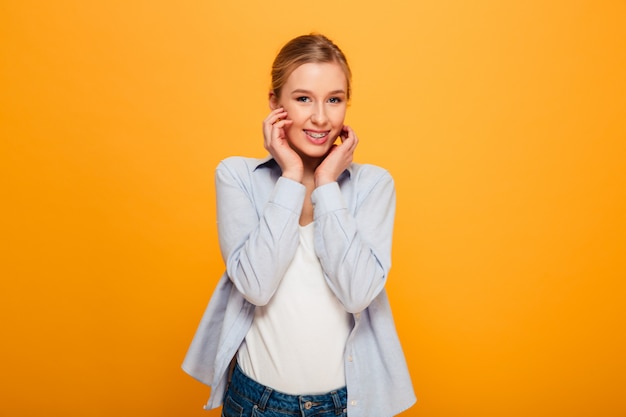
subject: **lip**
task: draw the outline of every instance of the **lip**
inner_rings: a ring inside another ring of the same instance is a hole
[[[309,141],[315,144],[319,145],[323,144],[328,140],[330,132],[330,130],[316,130],[304,129],[303,131],[307,137]],[[319,135],[320,135],[323,134],[323,136],[317,137],[318,134]],[[312,133],[317,136],[312,136],[311,135]]]

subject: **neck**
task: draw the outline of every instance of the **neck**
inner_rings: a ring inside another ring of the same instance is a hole
[[[312,177],[314,174],[317,168],[323,161],[326,157],[310,157],[306,155],[303,155],[299,153],[299,155],[303,163],[303,173],[305,177]]]

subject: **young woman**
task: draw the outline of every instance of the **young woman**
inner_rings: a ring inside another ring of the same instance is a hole
[[[222,416],[312,416],[389,417],[404,411],[416,401],[384,288],[391,264],[392,233],[395,209],[395,190],[391,175],[381,167],[351,162],[359,139],[344,122],[350,90],[351,74],[344,53],[324,35],[303,35],[288,42],[274,60],[269,98],[270,113],[263,122],[264,145],[270,156],[262,160],[232,156],[219,164],[216,171],[217,211],[220,248],[227,268],[215,290],[182,366],[187,373],[213,388],[206,409],[222,406]]]

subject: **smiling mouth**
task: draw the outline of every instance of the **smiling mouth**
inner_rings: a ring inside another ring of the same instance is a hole
[[[322,139],[328,136],[329,132],[330,131],[321,132],[317,132],[305,130],[304,132],[310,137],[313,139],[317,140]]]

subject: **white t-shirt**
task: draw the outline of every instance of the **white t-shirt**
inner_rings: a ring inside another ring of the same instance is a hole
[[[300,243],[295,255],[274,296],[266,306],[256,308],[253,322],[238,353],[237,360],[244,373],[257,382],[282,392],[295,395],[325,393],[345,385],[344,362],[344,350],[352,325],[352,318],[344,309],[326,283],[320,263],[314,251],[314,221],[306,226],[300,226]]]

